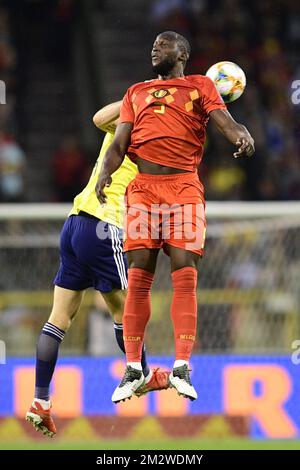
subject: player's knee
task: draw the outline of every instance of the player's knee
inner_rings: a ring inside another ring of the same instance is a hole
[[[70,327],[75,317],[76,313],[76,312],[72,314],[63,313],[59,313],[56,311],[52,311],[48,320],[48,322],[49,322],[62,330],[66,332]]]
[[[67,331],[71,326],[75,317],[75,314],[74,316],[70,318],[66,318],[65,322],[66,326],[66,330],[64,331]]]
[[[173,271],[171,275],[173,288],[175,291],[179,291],[183,293],[188,293],[195,292],[197,287],[197,271],[193,266],[189,266]]]
[[[127,292],[127,290],[115,290],[107,294],[102,294],[106,303],[106,305],[111,316],[115,323],[122,323],[122,319],[124,310],[125,303]]]
[[[113,305],[111,305],[111,311],[112,317],[115,323],[121,324],[123,316],[125,303],[125,296],[124,298],[121,294],[118,298],[118,302],[117,302]]]
[[[142,269],[148,272],[154,273],[155,272],[158,250],[140,249],[142,250],[131,251],[127,252],[127,256],[129,268],[137,268]]]
[[[171,253],[171,271],[173,272],[180,269],[187,267],[189,267],[197,269],[198,264],[200,257],[200,256],[192,252],[182,252],[182,250],[178,251],[176,250]]]
[[[72,322],[71,321],[70,319],[65,319],[55,320],[51,319],[51,315],[48,321],[51,323],[51,324],[64,331],[67,332],[70,327]]]

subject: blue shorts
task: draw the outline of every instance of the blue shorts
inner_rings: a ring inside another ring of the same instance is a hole
[[[54,280],[54,284],[63,288],[77,291],[86,289],[92,287],[104,293],[108,293],[113,289],[126,289],[128,285],[127,282],[127,261],[124,253],[122,240],[123,236],[123,231],[115,226],[92,217],[84,215],[71,215],[65,222],[60,237],[60,257],[61,261],[59,270]]]

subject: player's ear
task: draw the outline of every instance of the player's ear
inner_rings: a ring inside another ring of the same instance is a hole
[[[188,53],[184,50],[180,50],[179,57],[178,57],[181,62],[186,63],[188,61],[189,57]]]

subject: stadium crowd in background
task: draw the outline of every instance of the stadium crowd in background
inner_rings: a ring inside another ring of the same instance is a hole
[[[54,153],[52,161],[53,180],[57,202],[67,202],[71,201],[79,188],[83,188],[88,180],[91,168],[85,154],[79,146],[77,140],[74,136],[66,136],[58,150]]]
[[[0,202],[23,202],[25,189],[24,172],[26,161],[24,152],[12,136],[4,133],[0,131]]]
[[[0,202],[22,202],[24,199],[24,180],[25,154],[15,139],[16,123],[16,106],[17,88],[18,84],[16,71],[17,55],[13,42],[8,13],[5,9],[1,8],[0,11],[0,79],[5,85],[5,96],[1,96],[0,113]]]
[[[230,60],[237,63],[245,70],[248,82],[245,95],[236,103],[227,107],[237,119],[244,121],[255,136],[256,144],[256,162],[255,166],[248,162],[239,162],[239,167],[228,158],[227,144],[211,130],[207,143],[207,147],[201,175],[206,184],[206,195],[208,199],[251,200],[291,200],[300,199],[300,108],[292,103],[292,81],[297,78],[297,50],[300,44],[300,3],[293,1],[272,0],[245,2],[238,0],[217,0],[213,2],[206,0],[156,0],[152,7],[152,22],[158,30],[173,29],[188,37],[192,44],[192,62],[188,71],[192,73],[204,73],[213,64],[222,60]]]
[[[206,199],[227,200],[294,200],[300,198],[300,106],[292,103],[292,82],[299,77],[298,51],[300,44],[300,3],[294,0],[270,0],[246,2],[235,0],[145,0],[149,8],[148,19],[145,23],[146,33],[152,36],[152,31],[175,30],[187,37],[192,45],[192,56],[187,73],[205,73],[209,66],[221,60],[232,60],[243,68],[247,77],[247,88],[242,98],[227,107],[237,120],[245,122],[256,138],[256,161],[233,162],[230,158],[229,146],[210,129],[206,144],[206,154],[201,172],[201,177],[206,187]],[[36,14],[37,5],[48,5],[49,13],[46,23],[48,42],[45,46],[45,59],[64,70],[71,62],[70,30],[76,19],[74,4],[71,0],[17,2],[18,0],[2,2],[0,13],[0,79],[5,81],[7,88],[7,105],[0,105],[0,125],[2,130],[13,133],[26,154],[31,172],[35,171],[26,140],[28,122],[23,119],[19,101],[22,94],[22,74],[26,73],[26,57],[16,41],[16,25],[11,21],[18,11],[18,4],[32,5],[32,11]],[[50,186],[49,200],[61,200],[56,189],[50,166],[51,162],[46,161],[44,170]],[[75,184],[74,195],[84,186],[79,179]],[[104,13],[109,2],[100,1],[99,6]],[[33,197],[38,201],[39,189]]]
[[[5,83],[6,91],[5,103],[1,103],[0,108],[0,126],[1,130],[8,130],[12,131],[14,129],[13,124],[15,108],[16,76],[16,51],[13,45],[8,13],[6,9],[0,7],[0,79]]]

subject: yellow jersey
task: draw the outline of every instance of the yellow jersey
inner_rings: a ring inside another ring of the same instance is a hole
[[[131,180],[137,175],[137,167],[126,155],[121,166],[112,176],[112,182],[110,186],[104,189],[107,196],[107,200],[105,205],[101,205],[96,196],[95,188],[102,165],[105,153],[113,139],[114,135],[108,132],[105,137],[97,160],[87,185],[75,198],[73,203],[73,207],[69,215],[77,214],[81,211],[88,213],[102,220],[123,229],[124,209],[124,197],[126,189]]]

